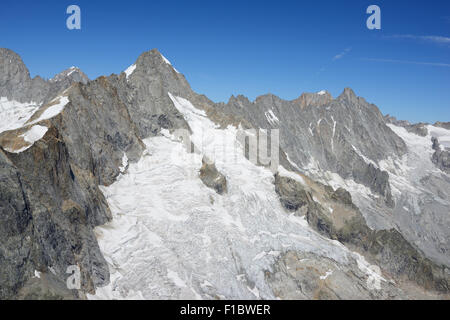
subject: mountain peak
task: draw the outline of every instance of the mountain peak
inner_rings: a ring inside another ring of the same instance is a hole
[[[6,48],[0,48],[0,60],[10,61],[9,63],[15,62],[17,63],[24,64],[20,56],[15,52],[10,49]]]
[[[302,109],[310,105],[314,106],[318,106],[326,104],[332,101],[332,97],[330,93],[325,90],[322,90],[316,93],[301,93],[303,94],[292,102],[299,104]]]
[[[346,87],[341,94],[342,95],[339,95],[338,99],[347,99],[351,101],[352,100],[356,99],[357,97],[353,90],[349,87]]]
[[[89,79],[85,73],[81,71],[78,67],[73,66],[59,73],[49,80],[51,82],[56,82],[63,81],[67,79],[72,82],[79,82],[86,83],[90,80]]]
[[[146,63],[150,62],[155,63],[163,63],[163,62],[169,65],[171,65],[170,61],[165,57],[162,55],[158,49],[155,48],[153,49],[145,52],[140,55],[137,60],[136,63],[138,65],[142,63]]]
[[[147,70],[148,69],[156,68],[160,69],[160,67],[164,68],[171,67],[169,68],[179,74],[180,72],[174,68],[170,61],[160,53],[159,49],[154,48],[154,49],[144,52],[139,56],[135,63],[130,66],[124,71],[128,79],[129,76],[137,69]]]

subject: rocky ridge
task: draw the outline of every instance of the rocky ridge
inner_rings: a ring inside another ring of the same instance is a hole
[[[391,174],[379,164],[389,158],[403,158],[408,152],[407,144],[387,124],[377,107],[356,96],[351,89],[347,89],[335,100],[326,92],[304,95],[293,101],[286,101],[272,95],[260,96],[253,103],[243,96],[233,97],[225,104],[217,104],[192,91],[186,80],[156,49],[145,53],[125,72],[89,81],[81,71],[71,68],[47,82],[39,78],[30,79],[28,71],[18,55],[9,50],[0,49],[0,96],[20,102],[36,101],[37,109],[22,127],[0,133],[0,196],[0,224],[2,240],[0,247],[0,265],[4,271],[0,279],[0,298],[31,296],[85,298],[84,293],[91,293],[110,282],[108,266],[98,246],[93,229],[111,220],[110,207],[102,192],[102,186],[110,186],[125,171],[128,163],[137,162],[146,151],[143,139],[159,136],[163,129],[172,133],[179,128],[193,130],[172,101],[168,93],[188,100],[222,128],[232,125],[248,128],[280,128],[281,164],[287,169],[324,182],[320,172],[328,172],[366,187],[373,193],[370,200],[381,213],[398,210],[401,198],[393,194]],[[426,249],[429,242],[418,244],[414,236],[404,237],[402,232],[408,225],[396,220],[400,227],[384,228],[371,220],[372,208],[365,205],[367,199],[355,202],[346,190],[312,182],[314,191],[307,190],[295,180],[275,175],[274,188],[287,211],[306,217],[310,226],[326,237],[338,241],[360,252],[369,260],[380,265],[384,273],[408,283],[413,282],[432,292],[448,293],[448,266],[439,259],[430,260]],[[375,295],[368,289],[353,289],[365,285],[363,279],[349,275],[359,269],[357,264],[340,269],[350,268],[340,276],[336,274],[330,278],[342,290],[318,290],[307,272],[294,274],[284,271],[282,264],[297,265],[308,253],[286,251],[277,262],[272,273],[267,274],[267,281],[280,298],[353,298],[419,297],[418,291],[391,285]],[[226,191],[226,177],[211,164],[198,174],[204,183],[220,193]],[[82,273],[82,288],[76,292],[63,289],[68,265],[78,265]],[[309,283],[301,296],[293,295],[291,280]],[[305,269],[337,263],[325,257],[315,256],[316,262]],[[53,278],[50,288],[43,286],[35,275],[36,271]],[[28,133],[44,127],[44,135],[31,143]],[[313,198],[335,205],[334,216]],[[60,111],[45,117],[47,111],[61,105]],[[449,183],[433,175],[434,183]]]

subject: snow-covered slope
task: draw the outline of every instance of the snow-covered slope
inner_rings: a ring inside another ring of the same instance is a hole
[[[112,222],[96,229],[100,247],[109,265],[111,273],[111,282],[108,286],[98,289],[91,299],[119,298],[174,299],[226,298],[233,299],[277,298],[265,280],[265,272],[269,270],[279,256],[287,251],[308,252],[333,259],[336,263],[344,265],[357,261],[361,269],[369,276],[372,272],[362,257],[350,251],[338,242],[322,237],[309,227],[304,219],[287,213],[282,207],[274,188],[272,172],[267,168],[256,166],[243,156],[242,147],[236,141],[237,128],[230,126],[224,130],[218,129],[214,123],[207,118],[204,112],[195,108],[188,100],[170,95],[172,100],[188,122],[193,131],[191,139],[200,152],[189,154],[182,143],[165,131],[164,135],[144,140],[148,151],[138,163],[129,165],[127,172],[120,176],[114,184],[102,188],[113,214]],[[226,176],[228,184],[228,193],[219,195],[204,185],[198,177],[203,154],[214,159],[218,170]]]
[[[430,136],[437,138],[440,144],[442,149],[450,149],[450,130],[448,130],[444,128],[438,127],[431,125],[427,125],[426,127],[428,131]]]
[[[0,133],[4,131],[16,129],[22,127],[39,107],[37,103],[32,102],[26,103],[22,103],[15,101],[10,101],[5,97],[0,97]]]

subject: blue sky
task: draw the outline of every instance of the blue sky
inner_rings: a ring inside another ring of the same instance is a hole
[[[313,92],[326,89],[335,97],[347,86],[379,107],[383,113],[415,122],[450,121],[450,1],[383,1],[379,0],[305,1],[233,1],[167,1],[152,0],[148,1],[40,1],[2,0],[0,15],[0,47],[10,48],[21,55],[32,76],[39,75],[48,78],[73,65],[78,66],[91,78],[120,72],[132,64],[141,53],[157,47],[188,80],[195,91],[205,94],[215,101],[227,101],[231,95],[243,94],[252,99],[266,93],[273,93],[285,99],[294,99],[304,92]],[[81,7],[81,30],[67,30],[66,25],[66,8],[73,3]],[[376,3],[381,9],[381,30],[366,29],[366,7]]]

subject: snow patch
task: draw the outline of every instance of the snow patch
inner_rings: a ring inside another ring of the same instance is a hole
[[[265,115],[269,123],[274,126],[278,124],[276,123],[279,123],[279,119],[276,116],[271,109],[266,112],[265,111]]]
[[[174,284],[178,286],[183,288],[187,287],[186,283],[179,277],[178,273],[169,269],[167,271],[167,277],[174,282]]]
[[[314,135],[312,128],[311,129],[312,123],[310,123],[309,126],[309,128],[308,128],[311,135],[311,136],[315,136]]]
[[[136,68],[136,64],[134,64],[130,66],[124,71],[126,75],[126,79],[128,80],[129,76],[134,72]]]
[[[22,127],[39,108],[38,104],[34,102],[25,103],[21,103],[13,100],[9,101],[6,97],[0,97],[0,133],[8,130],[12,130],[17,129]]]
[[[125,152],[122,158],[122,166],[119,167],[120,172],[123,173],[124,173],[128,165],[128,158]]]

